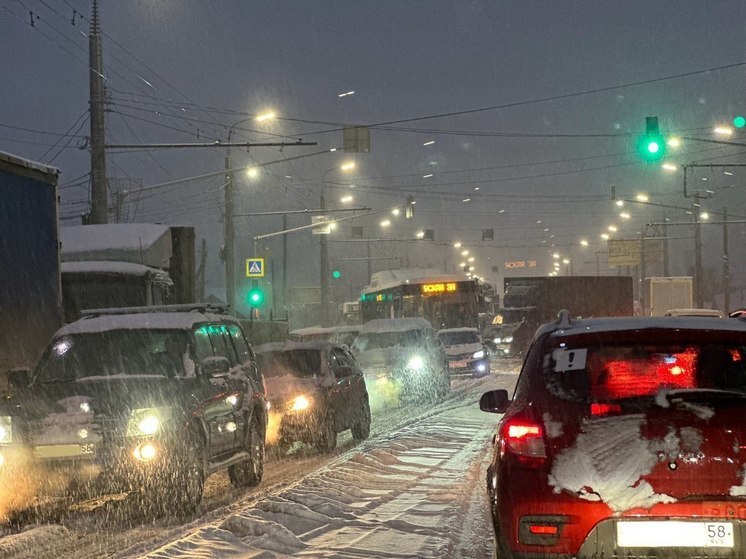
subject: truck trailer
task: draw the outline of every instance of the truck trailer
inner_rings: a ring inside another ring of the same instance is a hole
[[[4,152],[0,152],[0,392],[4,389],[7,372],[15,368],[30,367],[35,364],[52,334],[60,327],[62,318],[58,229],[58,206],[57,185],[59,173],[58,169],[18,157]]]
[[[503,305],[498,310],[491,324],[485,331],[485,339],[491,340],[498,356],[513,356],[523,354],[535,331],[540,325],[555,319],[560,310],[567,309],[572,317],[593,317],[634,316],[633,279],[628,276],[552,276],[548,277],[525,277],[505,278],[504,285]]]
[[[645,278],[645,316],[662,316],[666,315],[667,311],[673,309],[688,309],[693,307],[693,278],[688,276],[680,277],[649,277]]]

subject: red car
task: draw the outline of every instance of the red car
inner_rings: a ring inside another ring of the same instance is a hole
[[[557,321],[538,329],[524,363],[511,401],[506,390],[487,391],[479,401],[482,411],[504,414],[498,425],[493,459],[488,469],[487,482],[498,558],[624,558],[746,557],[746,319],[678,318],[623,318],[572,320],[564,310]]]

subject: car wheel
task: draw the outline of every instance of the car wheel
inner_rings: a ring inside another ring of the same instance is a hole
[[[317,447],[324,452],[331,452],[336,447],[337,439],[337,434],[335,428],[333,416],[331,412],[327,412],[322,419],[320,426],[320,432],[317,439]]]
[[[245,450],[248,454],[248,458],[244,462],[229,467],[228,472],[229,478],[234,487],[253,487],[257,485],[261,482],[263,475],[265,456],[265,441],[256,422],[252,422],[248,430],[245,443]]]
[[[371,416],[369,401],[367,396],[364,401],[363,408],[358,421],[352,426],[351,431],[352,435],[355,440],[363,440],[368,438],[370,434]]]

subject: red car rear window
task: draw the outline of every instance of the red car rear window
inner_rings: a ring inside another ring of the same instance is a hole
[[[550,337],[548,351],[545,358],[545,382],[550,392],[565,399],[600,402],[652,396],[664,389],[686,389],[705,388],[746,392],[746,368],[743,357],[746,352],[746,341],[741,333],[724,332],[670,331],[655,331],[643,330],[608,333]]]

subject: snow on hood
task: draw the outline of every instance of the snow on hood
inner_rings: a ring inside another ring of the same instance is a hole
[[[557,493],[566,489],[583,499],[604,502],[615,512],[619,513],[636,507],[649,508],[658,503],[671,503],[677,500],[668,495],[655,493],[652,486],[641,477],[650,473],[658,460],[653,448],[654,442],[641,438],[641,427],[646,419],[641,413],[629,416],[604,418],[583,421],[575,445],[560,452],[554,461],[549,481]],[[662,443],[669,453],[678,452],[679,442],[674,433],[670,433]]]
[[[358,361],[362,368],[378,365],[392,365],[404,360],[406,356],[416,352],[417,348],[398,346],[374,349],[354,353]]]

